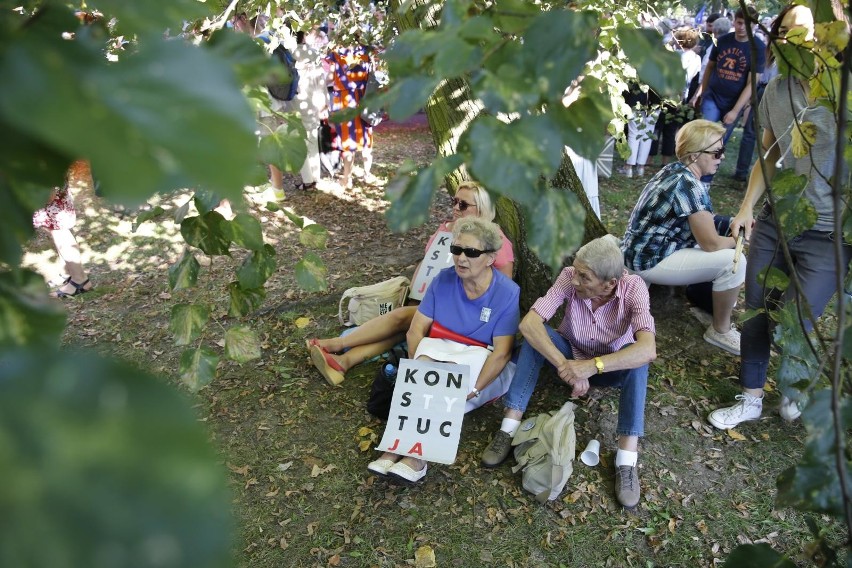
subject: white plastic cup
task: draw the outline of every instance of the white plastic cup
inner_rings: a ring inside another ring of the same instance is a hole
[[[580,457],[581,461],[586,465],[592,467],[596,466],[599,462],[600,441],[593,439],[588,442],[585,450],[582,453]]]

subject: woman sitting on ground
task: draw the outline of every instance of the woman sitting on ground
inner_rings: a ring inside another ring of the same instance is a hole
[[[696,120],[683,126],[676,136],[676,152],[678,160],[661,169],[644,188],[630,217],[622,246],[627,267],[635,271],[648,283],[676,286],[712,281],[713,321],[704,334],[705,341],[736,355],[740,355],[740,334],[731,323],[732,313],[746,274],[746,260],[742,254],[735,254],[735,238],[720,235],[716,228],[711,200],[707,189],[701,181],[702,176],[715,174],[724,155],[723,137],[725,132],[723,125],[705,120]]]
[[[508,390],[515,367],[510,360],[519,321],[519,286],[493,267],[502,243],[500,229],[493,223],[475,218],[467,218],[454,223],[452,251],[454,267],[442,270],[430,286],[412,321],[407,336],[409,358],[471,365],[471,391],[467,398],[466,413],[502,395]],[[386,452],[368,465],[368,470],[379,475],[390,475],[412,483],[426,476],[427,462],[412,457]],[[467,347],[454,341],[429,337],[433,323],[471,340],[494,347],[491,351],[481,347]]]
[[[325,339],[309,339],[307,343],[313,363],[330,385],[337,385],[343,382],[345,373],[354,366],[383,353],[405,340],[405,335],[417,310],[416,306],[403,306],[367,322],[346,335]],[[429,240],[426,247],[427,252],[439,233],[452,231],[457,220],[472,217],[492,221],[496,215],[486,189],[473,182],[462,182],[452,200],[453,212],[452,220],[442,223]],[[495,255],[494,267],[511,279],[514,265],[513,245],[498,228],[502,243]]]

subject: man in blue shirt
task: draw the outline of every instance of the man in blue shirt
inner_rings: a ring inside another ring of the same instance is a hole
[[[727,129],[723,142],[727,142],[738,119],[751,100],[752,88],[752,55],[755,60],[754,70],[758,75],[763,72],[765,61],[765,46],[758,38],[754,39],[754,47],[750,44],[746,26],[757,21],[757,13],[753,7],[749,7],[747,16],[741,8],[735,13],[734,24],[734,31],[719,38],[717,44],[712,48],[709,60],[700,86],[690,101],[693,107],[700,108],[704,119],[716,122],[721,120]]]

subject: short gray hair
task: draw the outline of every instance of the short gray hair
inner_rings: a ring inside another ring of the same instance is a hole
[[[715,36],[719,36],[725,34],[729,32],[732,26],[731,20],[726,17],[720,17],[713,22],[712,27],[712,32]]]
[[[588,267],[600,280],[607,281],[613,279],[619,280],[624,270],[624,260],[623,253],[616,238],[611,235],[606,235],[588,242],[578,250],[575,256],[575,260],[579,261]]]
[[[499,227],[494,223],[478,217],[467,217],[456,220],[453,229],[453,238],[456,239],[462,234],[470,234],[479,240],[484,249],[496,252],[501,248],[503,243],[501,233]]]

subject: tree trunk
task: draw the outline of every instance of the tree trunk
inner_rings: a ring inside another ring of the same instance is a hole
[[[455,153],[460,135],[482,110],[482,105],[473,98],[468,82],[462,78],[454,78],[442,82],[427,103],[426,113],[432,135],[439,155],[446,156]],[[536,299],[547,291],[555,277],[547,266],[527,247],[525,223],[520,209],[516,203],[502,196],[496,202],[497,216],[496,220],[515,247],[515,279],[521,287],[521,309],[524,314]],[[571,161],[567,154],[563,154],[561,166],[549,184],[553,191],[572,191],[587,211],[583,243],[607,233],[606,228],[595,215]],[[418,23],[414,18],[412,9],[400,14],[398,10],[398,0],[391,3],[391,13],[397,14],[397,22],[400,31],[437,26],[434,10]],[[471,179],[463,167],[448,176],[446,182],[451,194],[462,180]]]

